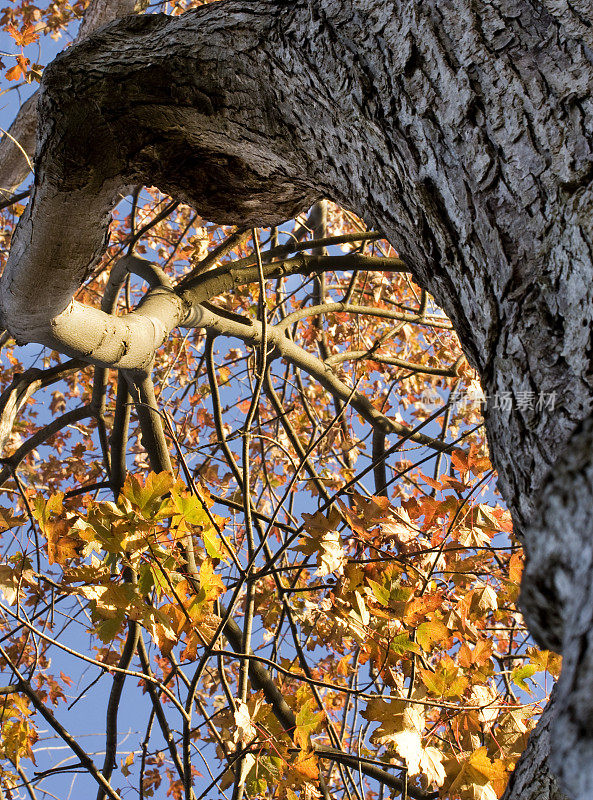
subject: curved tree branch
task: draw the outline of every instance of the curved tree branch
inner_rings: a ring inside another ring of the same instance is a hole
[[[27,177],[31,170],[31,164],[35,151],[37,124],[37,103],[40,95],[35,91],[21,106],[13,122],[0,143],[0,198],[9,199]],[[87,9],[75,39],[75,43],[83,40],[107,23],[134,13],[136,0],[92,0]]]
[[[31,368],[15,376],[11,384],[0,396],[0,452],[2,451],[12,431],[17,414],[31,396],[37,391],[61,380],[83,367],[83,362],[70,360],[64,364],[60,364],[45,370],[41,370],[37,368]]]
[[[586,2],[511,0],[434,1],[366,0],[227,0],[173,18],[162,15],[123,19],[62,54],[45,72],[41,93],[35,187],[15,235],[0,289],[2,324],[20,341],[38,341],[88,360],[147,372],[156,349],[172,328],[187,319],[191,303],[166,288],[154,288],[137,311],[118,319],[73,303],[73,294],[102,254],[111,206],[128,186],[149,183],[196,207],[206,218],[241,226],[274,224],[324,196],[360,212],[402,252],[415,278],[448,314],[488,395],[509,394],[510,405],[486,409],[489,443],[501,490],[530,554],[523,605],[541,641],[561,642],[567,667],[557,719],[556,770],[575,797],[585,798],[593,777],[589,701],[579,710],[578,699],[593,696],[593,673],[587,644],[593,618],[591,535],[580,509],[590,509],[588,431],[571,436],[593,411],[590,332],[593,327],[593,181],[593,66],[588,48],[574,42],[590,40],[590,13]],[[583,462],[560,467],[545,487],[546,504],[539,499],[544,479],[569,445]],[[544,586],[553,586],[556,611],[548,620]],[[526,406],[519,402],[524,392],[555,400]],[[201,320],[194,314],[193,324],[220,325],[206,306]],[[576,575],[583,591],[571,592],[564,576]],[[567,534],[560,549],[556,546],[558,518]],[[337,392],[333,375],[327,374],[324,386]]]

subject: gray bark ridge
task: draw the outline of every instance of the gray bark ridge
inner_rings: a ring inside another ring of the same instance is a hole
[[[9,199],[30,173],[35,150],[36,138],[38,93],[36,92],[23,102],[12,124],[0,142],[0,199]],[[74,41],[78,42],[89,36],[103,25],[133,13],[136,0],[91,0]]]
[[[226,0],[174,18],[159,15],[121,20],[58,57],[45,73],[41,95],[34,193],[17,231],[0,290],[3,323],[21,341],[38,341],[91,361],[116,364],[139,343],[136,322],[116,323],[98,311],[91,315],[72,302],[73,294],[103,252],[110,208],[129,184],[148,183],[190,203],[211,220],[243,224],[272,224],[325,195],[353,209],[384,232],[407,261],[411,271],[449,315],[490,399],[486,417],[493,464],[529,557],[521,603],[539,642],[563,651],[566,663],[553,709],[546,713],[540,734],[509,789],[508,798],[518,798],[536,762],[547,776],[549,743],[554,741],[554,771],[573,800],[589,798],[593,779],[590,703],[582,700],[593,695],[593,672],[588,645],[593,616],[591,540],[591,414],[593,410],[593,278],[593,99],[592,16],[588,1],[534,0]],[[139,324],[167,326],[184,311],[170,291],[167,312],[146,313]],[[560,798],[555,780],[542,777],[540,797]]]

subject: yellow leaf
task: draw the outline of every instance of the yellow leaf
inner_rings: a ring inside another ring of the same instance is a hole
[[[162,498],[171,491],[175,483],[175,478],[169,473],[164,471],[158,474],[151,472],[147,475],[144,483],[138,476],[130,475],[126,478],[122,492],[122,495],[133,503],[143,512],[154,515],[158,507]]]
[[[527,679],[531,678],[537,670],[536,666],[533,664],[524,664],[516,667],[512,670],[511,677],[512,681],[518,686],[529,694],[534,694],[530,686],[527,682]]]
[[[497,781],[504,780],[506,776],[506,770],[503,763],[499,760],[491,761],[487,754],[487,747],[480,747],[469,756],[469,765],[477,772],[482,775],[490,781]]]
[[[487,585],[482,588],[476,588],[476,596],[478,599],[478,608],[481,610],[497,610],[498,606],[498,598],[495,590],[489,585]]]
[[[425,722],[424,711],[422,707],[405,700],[393,698],[388,701],[381,699],[374,699],[368,702],[366,708],[361,715],[370,722],[380,722],[379,726],[372,735],[372,741],[378,744],[386,744],[394,740],[395,736],[404,731],[415,731],[419,734],[423,729]]]
[[[233,737],[235,742],[239,742],[245,746],[250,744],[255,738],[257,734],[257,730],[252,723],[251,718],[247,704],[240,700],[236,700],[236,709],[234,713],[234,719],[236,727],[235,736]]]
[[[134,760],[134,753],[129,753],[126,758],[121,760],[121,771],[124,776],[129,776],[131,772],[130,767]]]
[[[223,546],[222,538],[212,526],[203,528],[202,537],[207,554],[211,558],[216,558],[228,562],[229,560],[229,550]]]
[[[211,601],[215,600],[227,590],[219,575],[215,573],[213,564],[210,559],[205,559],[200,568],[200,587],[204,592],[206,596],[206,601]]]
[[[163,655],[166,656],[170,655],[172,648],[176,645],[178,638],[171,627],[158,621],[152,628],[152,637],[158,647]]]
[[[315,574],[320,577],[335,572],[341,573],[346,562],[346,557],[340,535],[336,529],[342,519],[334,508],[327,519],[321,512],[317,512],[313,515],[303,514],[305,528],[309,536],[302,541],[298,549],[308,555],[316,553],[318,568]]]
[[[481,706],[479,713],[479,721],[489,728],[499,717],[500,710],[498,706],[499,695],[493,688],[487,685],[476,685],[471,688],[470,703]]]
[[[363,626],[368,626],[370,622],[370,615],[368,610],[365,604],[364,599],[361,593],[357,591],[354,591],[354,598],[356,603],[358,614]]]
[[[13,568],[8,565],[0,565],[0,590],[7,601],[11,605],[15,603],[17,599],[19,590],[24,578],[23,570]]]
[[[318,568],[315,573],[316,576],[325,576],[335,572],[340,574],[346,561],[346,555],[342,546],[340,534],[336,531],[330,531],[320,538],[318,543],[317,560]]]
[[[445,764],[446,778],[444,789],[449,795],[458,797],[462,800],[495,800],[504,791],[508,778],[508,774],[504,765],[500,760],[491,761],[487,754],[487,747],[481,747],[466,756],[464,760],[459,761],[454,758],[448,758]]]
[[[443,785],[446,777],[446,773],[443,764],[443,753],[434,747],[430,746],[425,748],[422,752],[420,761],[421,773],[425,775],[430,783],[434,783],[439,787]]]
[[[310,748],[310,737],[312,733],[320,728],[325,718],[325,714],[321,711],[317,711],[317,704],[314,699],[310,699],[299,709],[296,719],[296,728],[294,738],[295,743],[303,750]]]
[[[120,612],[113,617],[103,620],[96,627],[96,632],[101,641],[107,644],[113,641],[121,629],[125,617],[122,611]]]
[[[367,578],[367,582],[371,589],[376,600],[383,606],[389,606],[390,592],[386,587],[381,585],[375,581],[371,579]]]
[[[445,625],[439,620],[434,619],[420,624],[416,630],[416,639],[425,652],[431,652],[433,644],[442,642],[450,638],[451,633]]]
[[[421,737],[419,732],[415,729],[405,729],[392,735],[391,740],[395,747],[397,753],[405,762],[410,775],[417,775],[420,771],[420,765],[422,749]]]
[[[535,647],[529,647],[527,652],[530,662],[536,667],[538,671],[546,671],[556,678],[559,676],[562,662],[562,657],[556,653],[548,650],[540,650]]]
[[[292,768],[298,775],[301,779],[305,779],[307,781],[317,781],[319,776],[316,756],[310,752],[301,751],[295,760],[292,764]]]
[[[516,585],[520,585],[524,564],[524,560],[522,554],[518,552],[514,552],[509,561],[509,580]]]

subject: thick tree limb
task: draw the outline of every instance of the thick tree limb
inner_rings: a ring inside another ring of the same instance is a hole
[[[554,750],[553,730],[552,726],[557,708],[556,690],[554,688],[550,702],[539,721],[537,727],[531,735],[521,761],[522,767],[514,772],[503,796],[502,800],[518,799],[523,800],[567,800],[566,795],[560,790],[557,780],[550,772],[548,762]]]
[[[0,199],[9,199],[27,177],[31,170],[31,164],[35,151],[37,123],[37,110],[38,92],[34,92],[22,105],[9,129],[0,142]],[[133,13],[136,0],[91,0],[78,31],[75,42],[81,41],[107,23]]]
[[[22,104],[16,117],[0,142],[0,196],[1,200],[7,200],[11,197],[26,178],[31,170],[30,166],[35,152],[37,108],[38,91],[36,92]]]
[[[81,42],[105,25],[113,21],[135,13],[137,3],[136,0],[91,0],[87,8],[74,41],[75,44]]]
[[[189,309],[174,293],[156,289],[132,318],[111,322],[87,310],[82,317],[70,298],[102,253],[109,209],[126,186],[147,182],[193,205],[209,219],[241,225],[274,224],[324,195],[359,211],[403,253],[415,277],[449,315],[488,395],[508,395],[510,403],[486,409],[489,441],[502,492],[525,539],[529,556],[523,605],[539,640],[562,644],[566,664],[552,724],[556,769],[574,800],[584,800],[593,781],[590,702],[593,673],[588,644],[593,617],[592,574],[589,477],[590,448],[569,437],[593,410],[593,375],[590,338],[593,325],[593,65],[584,42],[590,38],[590,10],[586,2],[511,0],[436,0],[432,2],[389,0],[228,0],[172,19],[160,15],[122,20],[56,59],[44,76],[35,188],[14,242],[0,290],[3,324],[21,341],[40,341],[100,362],[145,369],[152,351]],[[554,466],[570,441],[577,460]],[[567,597],[567,577],[575,576],[574,597]],[[137,350],[132,328],[148,342]],[[538,494],[552,468],[543,503]],[[43,286],[48,300],[40,307],[39,286]],[[556,545],[563,530],[569,531],[566,543]],[[527,392],[539,402],[521,403]],[[553,588],[552,603],[541,588]]]

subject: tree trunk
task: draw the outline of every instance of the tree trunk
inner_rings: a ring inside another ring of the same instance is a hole
[[[0,143],[0,199],[9,199],[27,177],[32,167],[32,160],[35,152],[38,92],[34,92],[22,105],[16,117]],[[135,0],[92,0],[87,8],[74,41],[79,42],[91,35],[95,30],[112,21],[134,13]]]
[[[21,341],[38,341],[92,361],[117,364],[135,334],[114,329],[112,319],[98,311],[92,318],[70,299],[101,253],[110,207],[128,184],[149,183],[194,205],[205,217],[225,223],[270,224],[287,217],[324,195],[353,209],[385,234],[405,259],[413,275],[449,315],[490,399],[486,416],[492,460],[499,474],[499,486],[529,553],[521,604],[537,642],[563,652],[566,661],[553,706],[530,745],[506,796],[510,798],[562,798],[548,763],[573,800],[585,800],[593,783],[593,420],[592,276],[593,218],[593,99],[593,16],[589,1],[543,0],[228,0],[175,18],[162,15],[122,19],[57,58],[45,73],[41,96],[34,196],[19,226],[0,290],[4,324]],[[167,324],[174,324],[184,309],[169,297]],[[100,350],[106,331],[111,337],[110,351]]]

